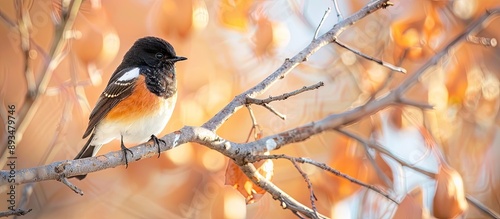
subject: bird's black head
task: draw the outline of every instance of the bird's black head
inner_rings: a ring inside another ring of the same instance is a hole
[[[164,40],[160,38],[148,36],[143,38],[138,39],[125,55],[122,62],[123,68],[130,67],[142,66],[146,66],[156,68],[160,68],[164,66],[173,66],[174,62],[185,60],[188,58],[177,56],[172,45]]]

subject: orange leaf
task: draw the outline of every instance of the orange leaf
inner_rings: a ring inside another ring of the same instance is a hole
[[[376,164],[381,170],[384,174],[384,175],[388,177],[388,179],[392,182],[394,181],[393,177],[393,173],[391,168],[387,163],[381,156],[380,153],[377,152],[375,155],[374,159]],[[384,185],[384,184],[381,179],[382,179],[374,169],[375,168],[371,168],[369,171],[370,175],[370,179],[373,180],[373,184],[379,183],[378,184]],[[368,160],[367,165],[372,166],[370,162]]]
[[[424,211],[423,204],[422,200],[423,200],[422,194],[423,192],[421,187],[418,187],[409,192],[403,200],[399,205],[393,217],[393,218],[398,219],[398,218],[411,219],[429,218],[428,212]]]
[[[266,191],[261,188],[253,183],[231,159],[229,162],[226,171],[225,181],[225,185],[229,185],[232,186],[242,194],[245,197],[247,205],[253,203],[259,200]],[[254,164],[257,169],[257,171],[267,179],[271,180],[273,173],[273,162],[270,160],[264,160],[254,163]]]
[[[407,51],[406,57],[413,60],[418,60],[434,54],[433,49],[430,45],[444,32],[443,24],[436,8],[430,7],[431,5],[424,4],[429,8],[427,14],[416,15],[393,22],[391,26],[391,34],[396,46],[394,53],[395,61],[400,58],[404,51]]]
[[[272,53],[273,35],[273,26],[272,22],[268,19],[266,17],[262,16],[256,21],[257,23],[257,28],[253,37],[253,39],[255,43],[254,51],[257,56],[260,57],[267,53]]]
[[[462,178],[458,172],[445,164],[441,165],[440,169],[436,177],[437,187],[433,202],[433,212],[435,217],[440,218],[454,218],[464,213],[467,208],[467,202],[465,198],[465,195]]]
[[[369,173],[367,164],[364,158],[364,152],[358,152],[356,143],[351,139],[343,136],[338,138],[333,143],[339,149],[333,151],[331,159],[328,163],[331,167],[347,175],[357,179],[363,182],[367,182],[369,177]],[[350,196],[360,189],[360,186],[344,178],[331,174],[327,174],[325,180],[322,180],[322,185],[327,191],[332,200],[341,200]]]
[[[389,120],[395,128],[399,129],[399,130],[403,128],[403,109],[400,107],[393,107],[395,108],[391,108],[389,112],[390,112],[390,115]]]
[[[247,28],[249,21],[248,21],[250,13],[250,9],[252,5],[253,1],[251,0],[240,0],[238,1],[222,0],[220,4],[219,17],[222,24],[227,27],[230,28],[241,31],[245,31]]]

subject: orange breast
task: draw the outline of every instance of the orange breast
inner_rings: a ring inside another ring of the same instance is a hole
[[[112,120],[116,121],[119,120],[122,122],[132,122],[143,117],[156,112],[160,107],[160,97],[150,92],[147,88],[145,82],[145,77],[141,74],[138,79],[137,84],[134,90],[130,96],[123,100],[119,103],[110,111],[106,117],[107,120]]]

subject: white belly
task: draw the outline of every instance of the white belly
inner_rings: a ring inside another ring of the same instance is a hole
[[[122,135],[124,143],[134,143],[136,144],[148,141],[152,135],[158,135],[164,128],[168,122],[171,116],[177,99],[177,94],[167,99],[162,100],[163,104],[158,108],[157,113],[153,113],[149,116],[146,116],[141,119],[139,119],[132,123],[128,122],[115,121],[109,122],[111,121],[102,120],[97,126],[94,131],[95,135],[91,145],[95,146],[93,156],[97,153],[101,146],[115,139],[120,140]]]

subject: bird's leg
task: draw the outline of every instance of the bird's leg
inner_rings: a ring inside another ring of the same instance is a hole
[[[121,135],[121,148],[124,154],[126,164],[126,168],[128,168],[128,165],[127,152],[130,152],[133,158],[133,153],[130,149],[126,148],[123,142],[123,135]]]
[[[160,149],[160,145],[159,145],[161,141],[166,147],[166,142],[163,140],[158,138],[154,135],[151,135],[150,141],[153,141],[156,146],[157,144],[158,152],[158,159],[160,156],[161,151]]]

